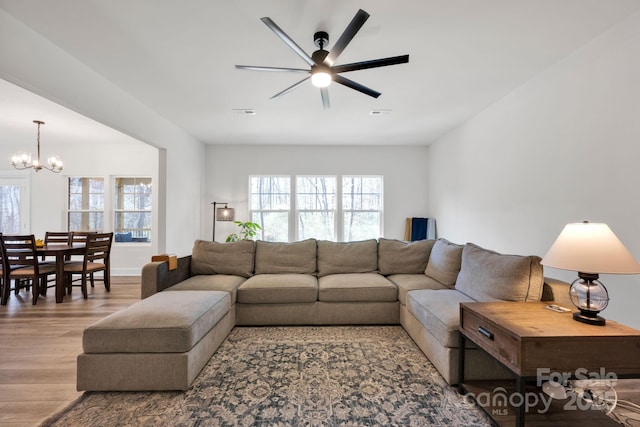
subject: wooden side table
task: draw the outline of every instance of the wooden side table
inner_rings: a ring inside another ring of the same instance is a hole
[[[460,314],[459,389],[461,393],[471,389],[470,384],[464,384],[465,339],[470,340],[497,360],[515,374],[516,380],[515,392],[524,398],[526,394],[526,384],[542,375],[560,375],[572,378],[605,376],[610,375],[619,378],[640,376],[640,331],[609,320],[605,326],[594,326],[574,321],[571,312],[559,313],[545,308],[548,303],[480,302],[476,303],[461,303]],[[589,412],[585,417],[596,425],[603,425],[612,420],[597,411],[575,411],[575,414],[565,414],[560,416],[575,418],[578,425],[586,425],[580,412]],[[524,427],[525,404],[516,405],[515,424]],[[604,418],[595,420],[600,414]]]

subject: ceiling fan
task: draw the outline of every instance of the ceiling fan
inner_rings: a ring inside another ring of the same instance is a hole
[[[334,45],[330,52],[324,49],[328,43],[329,37],[327,32],[319,31],[314,34],[315,45],[319,48],[310,56],[287,35],[279,26],[267,16],[260,19],[286,44],[309,65],[310,69],[240,65],[236,65],[237,69],[261,71],[305,73],[310,75],[291,86],[274,95],[270,99],[278,97],[288,93],[310,79],[313,85],[320,88],[323,106],[326,110],[330,107],[328,87],[332,81],[343,85],[367,95],[377,98],[382,94],[355,81],[343,77],[340,73],[399,64],[408,63],[410,55],[404,55],[339,65],[334,65],[336,60],[370,16],[366,11],[360,9]]]

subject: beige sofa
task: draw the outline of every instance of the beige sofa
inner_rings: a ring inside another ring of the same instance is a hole
[[[281,243],[245,241],[226,243],[195,241],[192,255],[179,258],[177,270],[169,270],[165,262],[151,262],[142,268],[142,299],[163,291],[211,290],[229,292],[235,315],[235,325],[323,325],[346,324],[396,324],[400,323],[450,384],[457,383],[459,303],[469,301],[525,301],[556,300],[559,304],[567,306],[568,283],[544,278],[539,256],[503,255],[472,244],[458,245],[444,239],[407,242],[382,238],[378,240],[342,243],[311,239],[292,243]],[[470,378],[496,378],[505,374],[503,368],[479,350],[467,350],[466,375]]]

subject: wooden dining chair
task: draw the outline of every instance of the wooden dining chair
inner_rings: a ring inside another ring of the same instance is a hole
[[[30,287],[32,292],[32,304],[37,304],[38,297],[46,287],[47,276],[55,273],[55,265],[47,263],[41,263],[36,252],[36,241],[34,235],[2,235],[2,260],[4,275],[2,291],[1,304],[5,306],[8,301],[11,288],[11,281],[14,281],[14,290],[17,295],[21,287]],[[28,279],[23,282],[22,279]]]
[[[110,254],[113,238],[113,232],[108,233],[88,233],[86,238],[85,247],[85,252],[82,261],[71,261],[65,262],[64,273],[65,271],[65,281],[67,288],[67,293],[71,295],[71,290],[74,281],[73,275],[80,275],[79,280],[84,299],[88,299],[87,288],[87,282],[88,280],[93,288],[94,284],[94,273],[101,271],[103,272],[103,280],[106,290],[110,292]]]
[[[93,231],[73,231],[71,238],[71,244],[86,244],[87,238],[89,234],[99,233],[99,231],[95,230]],[[84,259],[84,254],[80,255],[72,255],[70,259],[76,260],[80,260]],[[92,272],[90,275],[90,281],[91,287],[94,287],[94,280]],[[71,287],[68,287],[68,294],[72,293],[71,292]],[[76,281],[80,280],[79,277]]]
[[[45,232],[44,245],[56,244],[60,244],[69,245],[72,243],[72,238],[73,232],[53,232],[47,231]],[[44,261],[45,256],[43,256]]]

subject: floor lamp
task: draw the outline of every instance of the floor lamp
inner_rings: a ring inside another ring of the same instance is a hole
[[[234,221],[234,208],[228,208],[228,202],[212,202],[213,206],[213,230],[212,241],[215,241],[215,231],[216,221]],[[217,205],[224,205],[224,207],[216,208]]]

